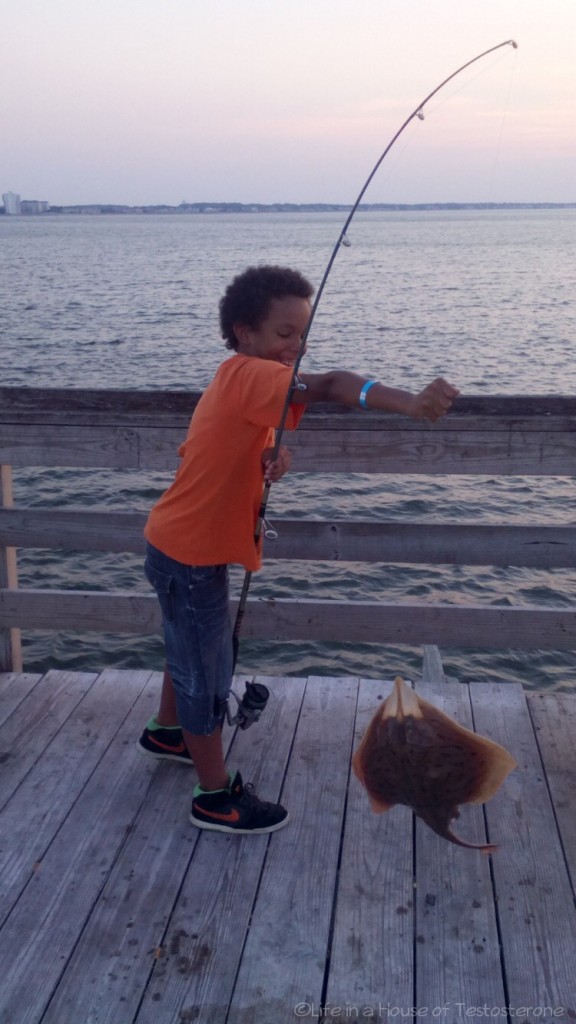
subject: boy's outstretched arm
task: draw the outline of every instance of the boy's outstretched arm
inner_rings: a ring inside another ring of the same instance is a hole
[[[331,402],[352,407],[365,408],[407,415],[413,418],[425,418],[434,422],[447,412],[459,390],[442,378],[437,378],[420,392],[415,394],[399,389],[389,387],[378,382],[369,383],[367,379],[351,372],[337,370],[321,374],[298,374],[298,380],[305,388],[298,388],[293,391],[292,401],[299,404],[305,404],[315,402]]]

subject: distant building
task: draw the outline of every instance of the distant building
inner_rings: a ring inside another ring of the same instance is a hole
[[[6,192],[2,197],[6,216],[7,215],[19,215],[21,212],[21,196],[12,192]]]
[[[44,213],[49,210],[49,204],[47,201],[29,200],[22,200],[20,204],[20,212],[27,215]]]

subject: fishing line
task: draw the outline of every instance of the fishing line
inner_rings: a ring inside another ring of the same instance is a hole
[[[419,123],[415,121],[408,126],[403,136],[390,159],[388,160],[386,169],[379,178],[379,186],[384,186],[389,183],[395,171],[402,162],[404,156],[411,145],[414,137],[419,128]],[[343,240],[343,245],[347,245],[347,235]]]
[[[505,99],[496,146],[493,164],[491,171],[488,192],[488,199],[490,202],[493,195],[495,176],[501,161],[503,135],[505,126],[509,118],[512,89],[514,83],[517,66],[517,62],[515,59],[511,64],[510,74],[508,80],[508,87],[506,93]]]
[[[453,90],[448,90],[446,95],[438,99],[436,103],[432,104],[429,109],[431,114],[440,109],[463,91],[468,90],[473,83],[487,75],[489,71],[504,59],[504,55],[498,54],[487,67],[476,70],[478,71],[460,85],[454,85]],[[516,62],[514,61],[511,68],[515,67]],[[509,41],[509,45],[513,45],[513,41]]]
[[[302,336],[299,350],[293,367],[290,385],[288,389],[279,424],[277,428],[272,460],[277,459],[293,393],[299,386],[297,374],[306,349],[307,340],[326,284],[334,262],[341,246],[351,244],[347,238],[347,230],[370,184],[387,155],[413,119],[424,120],[424,108],[447,84],[469,67],[488,55],[508,46],[517,49],[517,43],[510,39],[488,49],[466,62],[448,76],[423,99],[406,119],[388,143],[367,178],[344,223],[325,269],[312,306],[309,319]],[[236,665],[239,645],[239,640],[252,574],[248,569],[245,574],[237,610],[233,633],[233,671]],[[255,529],[254,538],[256,545],[261,538],[271,485],[267,480],[264,486],[262,499]]]
[[[456,85],[443,96],[438,98],[435,103],[431,103],[426,113],[426,117],[434,114],[452,101],[458,95],[468,89],[476,81],[486,76],[490,70],[504,59],[504,54],[498,54],[488,66],[479,70],[460,85]],[[413,136],[418,129],[418,120],[424,120],[424,117],[416,117],[415,121],[409,125],[401,143],[396,149],[393,157],[388,162],[387,171],[379,178],[379,184],[384,185],[390,178],[394,170],[402,160],[404,154],[411,144]],[[516,61],[511,67],[516,67]],[[420,111],[423,105],[421,103]]]

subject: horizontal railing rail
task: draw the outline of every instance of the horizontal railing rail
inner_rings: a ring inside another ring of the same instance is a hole
[[[69,630],[150,633],[161,629],[155,599],[148,594],[17,588],[14,551],[19,547],[142,553],[144,513],[72,508],[15,508],[10,495],[10,467],[63,467],[150,471],[175,469],[178,449],[199,396],[193,393],[0,388],[0,462],[3,466],[0,494],[0,670],[18,665],[17,628],[61,629],[63,621]],[[298,431],[289,436],[294,472],[576,477],[576,399],[564,396],[471,396],[458,399],[449,415],[436,424],[336,407],[315,406],[308,410]],[[245,621],[245,636],[278,640],[317,640],[384,643],[391,642],[461,646],[576,649],[576,615],[570,607],[534,607],[436,604],[408,601],[402,603],[321,601],[306,597],[297,600],[251,599]],[[526,567],[538,569],[573,568],[576,564],[576,525],[549,525],[543,513],[543,522],[529,524],[277,519],[278,540],[266,542],[266,559]]]
[[[359,412],[341,407],[318,405],[308,409],[299,429],[289,437],[295,472],[501,475],[576,475],[576,399],[559,396],[513,396],[491,397],[471,396],[457,399],[449,415],[435,424],[372,412]],[[182,441],[199,394],[185,393],[59,390],[0,388],[0,465],[157,470],[173,470],[178,464],[177,448]]]
[[[427,564],[482,565],[499,567],[576,568],[576,526],[452,523],[344,520],[320,520],[280,518],[273,521],[279,537],[264,542],[266,559]],[[0,545],[10,547],[145,553],[143,531],[148,514],[137,512],[92,511],[85,509],[29,509],[14,507],[0,509]]]
[[[576,648],[575,612],[567,608],[526,608],[472,604],[466,605],[383,602],[261,598],[249,600],[242,635],[250,639],[376,643],[430,644],[488,649],[546,647],[559,650]],[[45,630],[60,630],[63,625],[84,632],[135,633],[148,634],[161,632],[161,621],[156,599],[152,595],[121,592],[34,590],[21,588],[0,592],[0,621],[6,626],[18,624]],[[236,602],[230,601],[230,610],[234,614]]]

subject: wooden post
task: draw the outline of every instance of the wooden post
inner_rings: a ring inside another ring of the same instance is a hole
[[[19,672],[23,670],[21,640],[20,630],[16,628],[0,629],[0,671],[12,671]],[[0,588],[18,588],[16,548],[0,548]],[[0,465],[0,507],[9,507],[13,506],[12,483],[12,474],[10,465]]]
[[[439,648],[435,645],[424,645],[423,667],[422,678],[424,682],[430,682],[445,683],[446,681]]]

